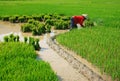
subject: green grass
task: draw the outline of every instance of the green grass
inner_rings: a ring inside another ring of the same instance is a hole
[[[33,47],[27,44],[19,43],[0,43],[0,81],[58,81],[56,74],[54,73],[49,64],[50,63],[43,62],[45,61],[38,60],[36,59],[36,55],[35,51]]]
[[[70,49],[71,50],[75,51],[76,53],[86,59],[90,62],[94,64],[96,66],[101,69],[101,73],[102,72],[108,73],[107,74],[112,76],[113,80],[114,79],[118,78],[120,81],[120,33],[119,28],[109,28],[109,31],[107,27],[95,27],[93,28],[87,28],[79,30],[73,30],[70,32],[60,35],[57,37],[57,41],[64,46]]]

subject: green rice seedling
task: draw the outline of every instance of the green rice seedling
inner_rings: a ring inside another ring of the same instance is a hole
[[[9,16],[7,15],[5,16],[3,16],[2,19],[4,21],[9,21]]]
[[[36,30],[36,28],[33,28],[32,31],[32,35],[37,35],[38,33]],[[39,30],[39,35],[43,34],[40,32],[43,32]]]
[[[19,36],[18,35],[16,36],[12,34],[9,35],[5,36],[4,37],[4,42],[14,42],[19,41]]]
[[[67,21],[59,20],[61,21],[56,21],[55,24],[55,29],[68,29],[69,27],[69,23]]]
[[[13,38],[14,43],[15,42],[16,42],[17,39],[15,35]]]
[[[9,37],[8,36],[4,36],[4,41],[7,42],[8,42]]]
[[[62,25],[60,21],[56,21],[55,23],[55,27],[53,28],[58,29],[62,29]]]
[[[54,19],[47,19],[45,22],[45,24],[49,24],[49,25],[53,26],[55,21]]]
[[[12,34],[10,34],[9,37],[12,38],[15,36]]]
[[[42,15],[32,15],[33,19],[38,21],[42,21]]]
[[[28,38],[26,37],[24,37],[24,42],[27,43]]]
[[[63,16],[61,19],[65,21],[69,21],[70,19],[70,17],[68,16]]]
[[[52,18],[55,19],[61,19],[62,16],[60,14],[56,13],[54,13]]]
[[[51,19],[47,19],[45,22],[45,24],[48,24],[50,25],[54,22],[51,22]]]
[[[61,16],[60,15],[56,15],[56,19],[60,20],[61,18]]]
[[[22,32],[31,32],[35,26],[33,24],[25,23],[27,24],[23,24],[21,27]]]
[[[9,16],[9,20],[11,23],[15,23],[16,21],[16,17],[14,16],[10,17]]]
[[[36,39],[32,37],[29,37],[29,44],[33,46],[35,50],[40,50],[39,39]]]
[[[16,41],[19,42],[19,36],[17,34],[16,39]]]
[[[9,19],[10,22],[13,23],[17,23],[18,21],[19,15],[13,15],[15,16],[10,16]]]
[[[29,44],[33,46],[35,45],[35,41],[33,37],[29,37]]]
[[[46,30],[44,24],[37,22],[39,21],[36,22],[35,20],[34,24],[35,26],[32,31],[33,33],[33,35],[40,35],[46,32]]]
[[[45,25],[41,23],[40,25],[39,23],[38,29],[38,33],[45,33],[46,32]]]
[[[39,27],[37,26],[41,23],[38,21],[34,20],[32,24],[36,27]]]
[[[27,21],[29,22],[21,26],[21,30],[24,32],[32,32],[33,35],[40,35],[46,32],[45,25],[41,23],[40,22],[33,19],[31,19]]]
[[[34,46],[29,45],[25,43],[13,42],[9,43],[0,43],[0,73],[1,71],[0,76],[0,81],[14,81],[12,80],[17,81],[58,81],[58,79],[56,75],[53,71],[49,64],[50,63],[47,63],[41,60],[36,60],[37,55],[33,47]]]
[[[47,15],[44,16],[44,21],[48,20],[46,19],[51,19],[51,16]]]
[[[92,20],[88,19],[86,21],[85,19],[84,25],[85,23],[85,27],[91,27],[95,26],[94,22]]]
[[[37,39],[39,38],[35,39],[35,46],[34,44],[35,50],[40,50],[39,39]]]
[[[46,14],[52,18],[50,19],[54,19],[54,14],[52,13],[48,13]]]
[[[62,25],[62,29],[68,29],[69,27],[69,22],[65,21],[61,23]]]
[[[11,33],[8,37],[8,41],[10,42],[14,42],[16,39],[16,37],[12,34]]]
[[[18,18],[18,22],[22,23],[26,22],[26,20],[25,16],[21,16]]]
[[[33,17],[28,15],[27,17],[26,15],[26,22],[27,22],[32,19],[33,19]]]
[[[33,19],[29,19],[27,23],[32,24],[36,21]]]
[[[46,32],[50,33],[51,31],[51,26],[48,24],[45,25],[46,31]]]
[[[44,21],[44,18],[45,14],[41,13],[38,15],[41,17],[40,21]]]
[[[16,17],[16,22],[18,22],[18,17],[19,19],[20,15],[14,15],[15,19]]]

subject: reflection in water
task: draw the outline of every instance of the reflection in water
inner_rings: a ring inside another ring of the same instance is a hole
[[[41,61],[42,59],[42,57],[41,59],[38,55],[36,58],[36,60]]]
[[[48,48],[41,48],[40,51],[44,51],[48,50]]]

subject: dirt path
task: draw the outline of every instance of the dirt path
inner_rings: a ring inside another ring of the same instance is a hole
[[[50,63],[50,64],[53,69],[57,74],[60,80],[61,81],[88,81],[86,77],[85,77],[81,74],[78,73],[67,61],[60,56],[53,50],[49,47],[45,41],[47,41],[45,39],[40,41],[40,46],[42,47],[41,51],[39,51],[40,58]]]

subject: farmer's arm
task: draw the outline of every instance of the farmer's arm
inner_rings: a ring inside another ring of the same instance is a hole
[[[78,19],[78,24],[80,24],[83,28],[84,24],[83,26],[84,18],[83,16],[79,16]]]

